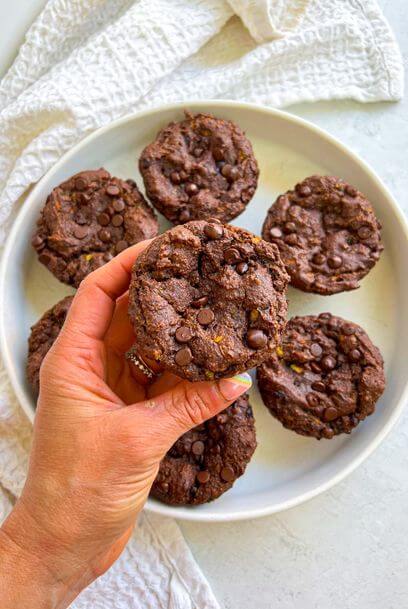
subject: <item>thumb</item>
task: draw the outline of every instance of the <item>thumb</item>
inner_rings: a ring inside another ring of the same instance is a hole
[[[151,431],[154,435],[156,443],[166,452],[178,438],[192,428],[204,422],[229,406],[241,395],[250,389],[252,381],[248,372],[230,378],[226,378],[213,382],[193,382],[183,381],[170,390],[145,402],[146,409],[151,417]],[[139,403],[129,408],[139,408],[144,403]]]

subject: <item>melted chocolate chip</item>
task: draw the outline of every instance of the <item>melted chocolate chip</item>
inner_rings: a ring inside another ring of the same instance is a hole
[[[206,326],[212,323],[215,317],[214,313],[211,309],[207,308],[200,310],[198,314],[197,315],[197,320],[201,325]]]
[[[113,209],[117,212],[122,212],[125,208],[125,202],[122,200],[124,199],[115,199],[113,202]]]
[[[175,361],[177,365],[181,366],[185,366],[191,363],[192,359],[193,359],[191,350],[187,347],[185,347],[181,349],[175,354]]]
[[[87,226],[76,226],[74,229],[74,235],[77,239],[81,240],[85,238],[88,234],[89,231]]]
[[[175,337],[178,343],[185,343],[190,341],[193,335],[193,334],[190,328],[186,326],[178,327],[175,333]]]
[[[222,226],[218,224],[207,224],[204,228],[204,233],[209,239],[216,240],[220,239],[223,235],[224,231]]]
[[[270,236],[273,238],[275,238],[280,239],[283,235],[283,234],[282,230],[278,227],[272,227],[269,232]]]
[[[110,196],[116,196],[120,194],[120,190],[118,186],[114,184],[109,184],[106,188],[106,193]]]
[[[129,244],[125,240],[121,240],[119,241],[118,241],[115,248],[117,253],[119,253],[123,251],[128,248]]]
[[[221,470],[220,475],[222,479],[226,482],[231,482],[235,479],[235,475],[234,470],[230,467],[223,467]]]
[[[109,215],[105,213],[101,213],[103,214],[99,214],[98,219],[98,224],[100,224],[102,226],[108,226],[110,219]]]
[[[251,329],[247,332],[246,339],[248,344],[251,348],[256,349],[261,349],[265,347],[268,341],[267,337],[263,331],[258,329]]]
[[[205,445],[203,441],[197,440],[192,444],[191,449],[194,455],[199,456],[203,454],[205,447]]]
[[[227,263],[232,265],[237,263],[241,261],[241,255],[238,249],[232,247],[225,250],[224,255],[224,259]]]
[[[202,297],[195,299],[197,300],[192,301],[191,306],[195,308],[199,308],[205,306],[208,302],[208,297],[206,296],[202,296]]]

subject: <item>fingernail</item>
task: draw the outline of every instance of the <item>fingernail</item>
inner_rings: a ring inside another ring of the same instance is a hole
[[[220,379],[218,382],[218,387],[220,392],[226,401],[230,401],[235,399],[241,395],[246,391],[249,390],[252,384],[252,380],[249,374],[245,372],[230,378]]]

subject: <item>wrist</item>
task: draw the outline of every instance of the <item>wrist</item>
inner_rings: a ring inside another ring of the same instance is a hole
[[[58,576],[57,556],[48,539],[34,528],[24,513],[24,509],[18,503],[0,529],[0,608],[5,609],[22,609],[26,607],[33,609],[65,609],[81,590],[74,591],[65,581]],[[55,560],[55,569],[52,565]],[[46,552],[49,546],[50,552]]]
[[[29,553],[13,540],[5,525],[0,531],[0,561],[1,565],[0,582],[0,606],[4,609],[18,609],[29,606],[33,609],[59,609],[65,606],[62,603],[65,593],[61,586],[41,561],[33,554]]]

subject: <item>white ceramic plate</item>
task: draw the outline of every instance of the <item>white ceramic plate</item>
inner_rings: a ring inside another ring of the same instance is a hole
[[[374,413],[349,436],[341,436],[329,441],[304,438],[284,429],[266,410],[255,386],[250,395],[256,418],[258,447],[245,475],[239,479],[231,490],[212,503],[192,508],[173,508],[152,500],[148,500],[147,509],[163,514],[192,520],[213,521],[244,519],[268,514],[289,508],[315,496],[341,480],[363,461],[380,443],[397,419],[407,398],[408,371],[404,351],[408,342],[408,286],[406,280],[408,253],[408,231],[403,217],[391,195],[369,167],[335,139],[307,122],[288,114],[256,106],[230,102],[211,101],[188,104],[191,111],[208,111],[218,116],[236,121],[246,132],[252,143],[261,169],[259,186],[255,196],[245,212],[235,220],[236,224],[259,234],[267,209],[279,193],[283,192],[305,177],[314,173],[338,175],[361,189],[371,200],[382,223],[385,250],[379,262],[356,291],[327,297],[308,294],[295,290],[289,290],[290,314],[311,314],[327,310],[361,324],[384,354],[388,386]],[[0,330],[2,350],[9,375],[22,406],[30,419],[34,418],[34,398],[25,379],[26,348],[30,325],[47,309],[70,291],[56,280],[37,260],[29,243],[37,217],[47,195],[54,186],[77,171],[103,166],[119,177],[133,177],[142,185],[137,169],[137,160],[143,147],[153,140],[158,130],[172,120],[182,119],[184,105],[174,105],[135,115],[116,122],[86,138],[61,159],[28,195],[9,237],[4,256],[0,282]]]

